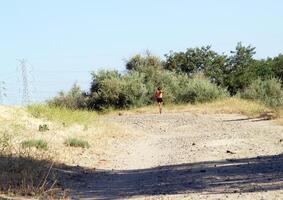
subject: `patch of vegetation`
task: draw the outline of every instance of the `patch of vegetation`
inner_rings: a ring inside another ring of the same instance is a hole
[[[211,102],[211,101],[227,97],[228,95],[227,91],[220,87],[212,83],[207,79],[203,77],[196,77],[185,81],[187,82],[183,81],[180,84],[179,91],[176,97],[176,101],[179,103],[200,103]]]
[[[272,76],[282,81],[283,77],[282,67],[283,65],[283,55],[281,54],[273,58],[263,59],[259,60],[254,58],[256,52],[255,48],[250,45],[246,46],[239,42],[230,54],[220,54],[215,51],[209,46],[205,46],[192,48],[188,48],[184,51],[177,52],[171,51],[165,55],[165,59],[160,58],[147,52],[143,55],[138,54],[128,59],[125,64],[127,72],[122,74],[114,70],[108,70],[92,73],[92,81],[89,91],[83,91],[76,85],[67,93],[60,92],[58,96],[48,102],[48,105],[73,109],[83,109],[104,111],[108,111],[112,109],[124,109],[135,108],[149,105],[155,103],[153,96],[154,91],[158,87],[162,87],[164,91],[164,99],[167,104],[174,103],[182,104],[187,103],[203,103],[212,101],[228,95],[233,96],[243,92],[241,96],[247,99],[254,99],[262,101],[268,106],[277,107],[282,104],[281,99],[277,97],[283,92],[280,87],[274,83],[269,84],[268,81]],[[203,79],[195,78],[197,74],[201,74],[205,77]],[[256,81],[258,79],[267,80],[265,83]],[[35,112],[34,116],[40,115],[40,112]],[[257,90],[255,86],[261,86]]]
[[[88,142],[77,138],[68,138],[64,143],[66,146],[77,147],[85,148],[89,148],[90,146]]]
[[[89,124],[97,120],[97,113],[92,111],[80,110],[72,110],[67,108],[61,107],[57,107],[40,104],[36,105],[31,105],[27,107],[27,110],[32,116],[44,118],[52,121],[56,121],[67,126],[74,124]]]
[[[17,133],[21,132],[21,131],[25,130],[25,125],[24,124],[16,123],[12,123],[10,126],[12,130],[12,132]]]
[[[10,140],[11,142],[11,136],[5,132],[0,132],[0,155],[12,154],[11,153],[12,146]]]
[[[47,154],[42,152],[38,151],[34,154],[29,151],[28,149],[14,148],[12,144],[11,140],[14,135],[10,135],[4,132],[0,132],[0,169],[1,173],[0,180],[0,193],[3,194],[13,195],[28,196],[35,196],[41,199],[58,199],[56,198],[52,198],[56,196],[55,188],[57,187],[56,173],[52,170],[53,164]],[[37,141],[38,142],[30,141],[24,141],[22,144],[23,146],[28,147],[34,146],[37,148],[46,149],[46,143]]]
[[[281,89],[281,85],[280,81],[274,78],[266,80],[264,80],[258,79],[252,82],[252,83],[245,91],[241,93],[241,97],[246,99],[257,100],[258,100],[264,103],[268,106],[275,108],[275,107],[279,107],[283,105],[283,90]]]
[[[250,45],[246,46],[239,42],[233,50],[228,54],[223,53],[219,54],[209,46],[191,48],[178,52],[170,51],[163,59],[153,55],[148,52],[144,55],[139,54],[129,58],[125,63],[126,73],[121,73],[116,70],[104,70],[91,73],[92,79],[91,86],[88,91],[83,91],[76,85],[67,93],[60,92],[59,95],[48,102],[49,107],[42,108],[34,106],[29,108],[31,113],[36,117],[42,116],[51,119],[56,120],[66,125],[74,123],[78,123],[87,124],[91,118],[88,113],[86,119],[80,116],[84,110],[95,110],[104,113],[119,110],[137,109],[142,112],[155,104],[154,93],[157,87],[161,87],[164,92],[164,101],[166,106],[173,104],[178,107],[184,107],[194,109],[199,109],[203,106],[211,106],[210,109],[220,112],[231,112],[245,114],[251,116],[260,116],[276,112],[276,116],[282,116],[283,96],[282,84],[283,78],[283,56],[281,53],[273,58],[261,59],[255,59],[256,48]],[[70,115],[71,110],[83,110],[82,112]],[[191,108],[191,104],[196,105],[195,108]],[[224,102],[228,103],[228,105],[222,103]],[[239,106],[239,110],[235,105]],[[185,106],[182,104],[189,104]]]
[[[179,104],[177,105],[173,104],[169,104],[164,108],[165,112],[179,112],[202,113],[212,113],[210,114],[220,113],[231,114],[236,113],[245,115],[251,117],[258,117],[263,115],[266,113],[272,113],[277,116],[277,113],[272,109],[263,104],[263,103],[250,100],[247,100],[235,97],[229,97],[227,98],[219,99],[214,101],[205,103],[189,104]],[[123,111],[122,114],[126,114],[147,113],[151,113],[156,112],[156,106],[147,106],[144,107],[128,110]],[[116,112],[118,115],[118,111],[115,111]]]
[[[40,139],[38,140],[27,140],[22,142],[21,144],[23,148],[30,148],[34,147],[41,150],[46,150],[48,149],[48,145],[46,141]]]
[[[44,125],[39,125],[39,129],[37,129],[41,132],[44,132],[49,130],[49,128],[47,124],[42,124]]]

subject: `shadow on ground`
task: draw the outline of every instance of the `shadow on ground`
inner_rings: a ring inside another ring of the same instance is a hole
[[[101,170],[91,171],[83,169],[77,169],[68,173],[75,173],[69,177],[70,182],[65,179],[65,186],[71,189],[74,195],[81,198],[115,199],[135,196],[148,195],[171,194],[182,194],[194,192],[219,193],[238,193],[275,190],[283,189],[283,154],[274,156],[270,156],[242,159],[234,159],[222,161],[215,161],[184,164],[163,166],[153,168],[121,171],[117,170],[109,171]]]
[[[234,122],[247,121],[254,122],[265,121],[272,120],[268,118],[260,118],[256,117],[258,118],[245,118],[235,119],[227,120],[223,120],[223,122]]]
[[[72,195],[76,199],[81,199],[85,198],[94,199],[118,199],[137,196],[144,196],[164,194],[181,194],[202,192],[215,194],[228,193],[239,193],[263,191],[278,190],[283,189],[283,154],[278,155],[240,159],[233,159],[221,161],[213,161],[163,166],[145,169],[127,170],[92,170],[80,167],[72,167],[64,165],[57,165],[53,168],[57,173],[62,187],[70,190]],[[29,160],[35,164],[40,161],[35,161]]]

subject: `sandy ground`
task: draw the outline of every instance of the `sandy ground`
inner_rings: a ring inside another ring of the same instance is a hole
[[[209,115],[185,113],[166,113],[161,115],[157,114],[148,114],[113,116],[105,118],[107,122],[116,123],[124,127],[124,131],[131,130],[135,135],[133,139],[111,145],[111,151],[115,152],[115,156],[107,158],[107,162],[100,164],[95,170],[79,167],[70,169],[63,177],[64,187],[69,188],[73,199],[188,199],[193,200],[198,199],[237,199],[274,200],[283,199],[283,126],[277,125],[273,122],[259,119],[252,119],[239,115]]]

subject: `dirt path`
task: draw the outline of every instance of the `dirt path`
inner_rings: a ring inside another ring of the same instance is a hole
[[[283,148],[283,127],[275,124],[271,121],[266,121],[258,119],[252,119],[239,115],[207,115],[184,113],[131,115],[110,117],[105,120],[120,124],[136,132],[137,137],[129,143],[115,145],[112,150],[117,152],[117,157],[94,171],[83,169],[79,169],[71,175],[65,186],[71,189],[74,200],[75,199],[191,199],[283,199],[283,158],[282,154]]]

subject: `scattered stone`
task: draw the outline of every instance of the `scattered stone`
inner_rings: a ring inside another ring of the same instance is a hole
[[[283,139],[280,139],[279,142],[283,142]]]
[[[203,173],[207,171],[203,169],[199,171],[201,172],[202,173]]]
[[[192,146],[195,146],[197,144],[193,143],[192,142]]]
[[[229,150],[227,150],[226,153],[232,154],[236,154],[236,153]]]

